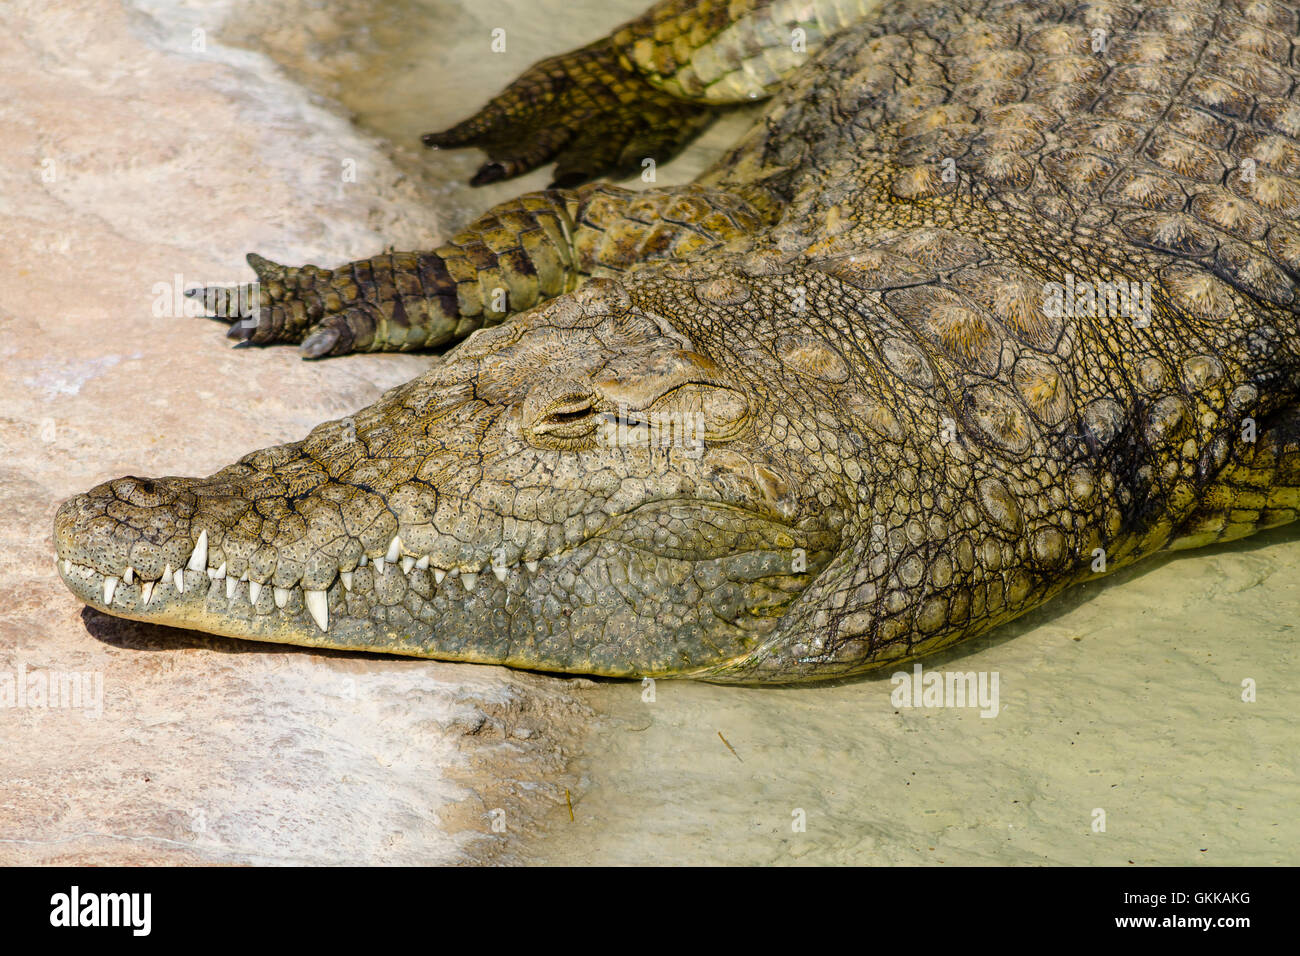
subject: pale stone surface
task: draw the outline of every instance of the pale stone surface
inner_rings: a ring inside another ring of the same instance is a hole
[[[241,255],[252,248],[280,261],[331,264],[389,246],[428,247],[440,232],[434,192],[399,172],[378,145],[291,82],[266,58],[218,44],[219,4],[210,4],[202,51],[195,51],[193,25],[125,10],[116,0],[19,1],[0,7],[0,71],[7,94],[0,110],[0,400],[0,780],[0,863],[281,862],[410,863],[511,857],[538,817],[563,814],[569,755],[588,713],[578,697],[580,684],[485,668],[268,647],[123,621],[83,609],[63,587],[52,567],[51,517],[62,499],[118,474],[208,474],[254,448],[301,437],[319,421],[352,412],[427,366],[428,358],[373,355],[306,364],[290,349],[231,352],[218,324],[167,312],[177,286],[251,279]],[[102,714],[14,701],[14,686],[25,673],[34,691],[62,672],[102,682]],[[491,829],[495,809],[504,810],[505,832]],[[340,175],[351,161],[357,181]]]

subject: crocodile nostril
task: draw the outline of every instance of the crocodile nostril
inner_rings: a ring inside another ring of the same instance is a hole
[[[144,508],[157,507],[169,499],[164,488],[154,480],[132,476],[127,476],[113,480],[110,484],[113,494],[120,500],[135,506]]]

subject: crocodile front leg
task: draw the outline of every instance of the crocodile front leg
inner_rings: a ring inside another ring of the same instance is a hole
[[[764,219],[734,192],[690,186],[635,192],[597,183],[577,189],[533,192],[497,206],[433,252],[391,252],[328,269],[283,266],[251,253],[248,259],[259,279],[241,287],[205,287],[186,293],[203,300],[211,317],[233,322],[227,335],[247,344],[297,343],[305,359],[359,352],[420,350],[445,345],[579,285],[588,275],[623,271],[648,260],[695,257],[753,233]]]

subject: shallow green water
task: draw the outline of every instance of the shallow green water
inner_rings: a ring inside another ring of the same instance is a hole
[[[1300,534],[1283,528],[1233,546],[1157,560],[1080,590],[1008,627],[925,663],[926,668],[999,674],[1000,711],[990,719],[969,708],[895,708],[888,675],[837,686],[763,691],[660,681],[650,703],[641,685],[607,681],[591,692],[596,706],[612,715],[592,736],[571,824],[565,812],[531,842],[532,858],[552,862],[1244,864],[1300,862],[1295,717],[1299,706]],[[508,195],[547,184],[547,171],[481,191],[462,185],[482,159],[473,152],[429,154],[418,145],[419,134],[463,118],[530,62],[593,39],[642,8],[642,0],[541,2],[429,0],[386,4],[269,2],[251,5],[224,29],[222,38],[265,50],[310,88],[341,102],[361,126],[392,142],[409,174],[435,181],[453,226]],[[687,181],[745,127],[739,116],[705,134],[687,156],[660,169],[659,183]],[[507,51],[490,53],[491,30],[507,27]],[[1247,679],[1259,687],[1256,703],[1241,700]]]

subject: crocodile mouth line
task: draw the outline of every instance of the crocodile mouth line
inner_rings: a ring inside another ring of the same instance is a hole
[[[608,520],[605,524],[558,552],[510,562],[491,560],[472,568],[461,566],[443,568],[432,562],[432,554],[410,555],[399,534],[393,537],[383,555],[363,555],[351,570],[339,569],[334,579],[323,588],[306,588],[301,581],[287,588],[252,579],[247,571],[238,577],[227,571],[227,563],[211,564],[207,529],[201,531],[188,558],[178,568],[166,565],[158,579],[147,579],[129,565],[115,576],[67,558],[55,557],[56,569],[66,585],[86,603],[105,612],[146,622],[188,624],[187,612],[203,600],[209,625],[221,620],[218,612],[224,591],[225,610],[232,625],[262,618],[267,626],[275,627],[273,614],[284,624],[297,621],[304,612],[323,635],[330,631],[332,595],[344,601],[355,588],[374,587],[379,576],[398,573],[405,575],[408,589],[415,583],[413,575],[422,575],[426,600],[454,600],[462,589],[465,596],[484,595],[491,588],[503,588],[506,594],[526,592],[531,583],[579,549],[634,518],[669,508],[692,507],[702,515],[711,511],[745,516],[790,533],[793,529],[772,517],[730,503],[689,499],[664,499],[645,502]],[[691,560],[691,556],[663,551],[621,539],[617,545],[655,555],[666,560]],[[362,574],[370,574],[369,582],[356,579]]]
[[[505,564],[489,564],[484,571],[445,570],[429,564],[428,555],[417,558],[407,555],[390,562],[385,556],[370,561],[364,556],[354,571],[339,571],[335,581],[323,589],[308,589],[299,584],[286,588],[264,584],[250,579],[247,573],[238,578],[226,573],[224,562],[220,567],[197,568],[192,556],[186,566],[173,570],[169,566],[158,580],[144,580],[128,566],[121,576],[112,576],[66,558],[55,561],[62,580],[88,604],[109,613],[149,622],[168,623],[168,611],[188,605],[187,593],[197,602],[198,592],[203,591],[205,604],[220,600],[223,591],[227,609],[243,609],[251,614],[231,615],[231,623],[281,612],[282,620],[295,620],[304,610],[323,634],[330,630],[330,593],[340,588],[344,597],[358,586],[356,575],[365,568],[372,575],[403,573],[409,580],[414,573],[426,573],[432,593],[446,595],[446,590],[459,586],[467,595],[479,593],[493,577],[502,587],[524,586],[544,571],[544,564],[563,556]]]

